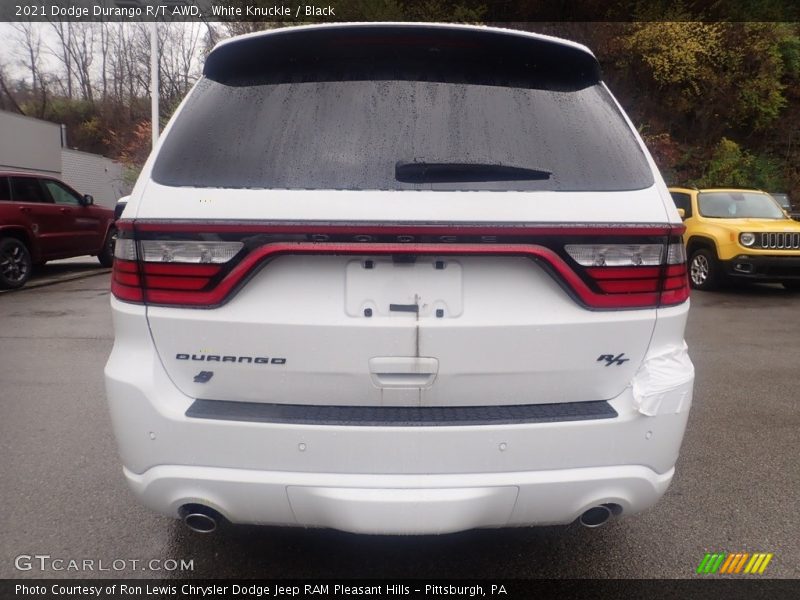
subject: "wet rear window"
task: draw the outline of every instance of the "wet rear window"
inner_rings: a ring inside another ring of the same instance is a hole
[[[446,65],[428,64],[369,63],[325,65],[299,71],[284,68],[260,75],[246,74],[199,81],[161,148],[152,176],[159,183],[176,186],[242,188],[395,190],[507,190],[606,191],[641,189],[653,184],[652,172],[626,123],[603,85],[592,79],[554,77],[552,69],[528,76],[524,64],[511,70]],[[529,180],[484,181],[402,182],[396,179],[396,164],[412,162],[499,165],[550,172],[548,177]]]

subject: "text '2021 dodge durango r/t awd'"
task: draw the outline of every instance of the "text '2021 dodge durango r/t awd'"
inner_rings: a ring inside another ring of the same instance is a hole
[[[206,532],[222,517],[234,523],[294,525],[370,533],[443,533],[473,528],[567,523],[602,524],[609,516],[633,514],[654,504],[670,484],[690,408],[694,373],[683,338],[689,303],[681,220],[649,153],[603,83],[595,56],[581,45],[539,35],[470,26],[390,24],[345,24],[284,29],[231,39],[218,45],[207,58],[203,76],[177,111],[141,174],[120,223],[112,283],[115,344],[106,368],[107,394],[126,479],[143,504]]]

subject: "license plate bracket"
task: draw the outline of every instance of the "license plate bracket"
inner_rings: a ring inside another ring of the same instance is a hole
[[[349,261],[346,266],[345,309],[349,316],[355,317],[374,316],[412,319],[421,318],[451,318],[460,316],[463,310],[462,275],[462,265],[457,261],[431,257],[421,257],[413,262],[398,262],[388,258],[380,257]],[[416,306],[416,310],[396,310],[397,306]]]

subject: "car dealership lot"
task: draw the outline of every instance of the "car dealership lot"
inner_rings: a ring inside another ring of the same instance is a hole
[[[113,343],[108,297],[108,276],[101,271],[96,275],[0,295],[0,482],[0,502],[4,508],[0,541],[0,577],[144,576],[243,577],[690,577],[706,551],[775,553],[765,575],[800,578],[800,543],[795,530],[800,503],[800,385],[800,295],[792,295],[777,286],[739,288],[716,293],[694,292],[687,336],[697,373],[695,401],[675,478],[665,497],[646,513],[591,530],[578,526],[468,532],[438,537],[363,537],[338,532],[250,527],[226,527],[213,535],[194,535],[177,522],[155,515],[135,502],[124,483],[105,405],[102,370]],[[53,570],[52,560],[91,561],[91,572]],[[192,571],[172,570],[168,559],[193,561]],[[52,559],[16,561],[27,571],[15,568],[15,558],[21,555],[49,555]]]

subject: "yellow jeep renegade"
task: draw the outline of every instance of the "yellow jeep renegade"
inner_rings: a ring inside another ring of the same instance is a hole
[[[698,189],[671,187],[670,193],[686,224],[685,236],[691,286],[701,290],[712,290],[726,280],[740,279],[758,282],[782,283],[788,290],[800,291],[800,222],[792,220],[769,194],[757,190],[739,189]]]

